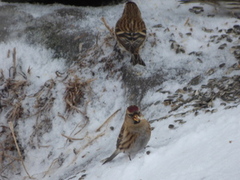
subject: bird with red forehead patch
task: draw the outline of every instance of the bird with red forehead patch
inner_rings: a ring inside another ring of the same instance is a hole
[[[127,107],[125,118],[117,140],[116,149],[111,156],[103,160],[103,164],[104,164],[110,161],[115,158],[118,154],[122,152],[127,154],[128,155],[130,160],[131,160],[131,156],[133,156],[139,151],[145,147],[150,139],[151,133],[151,128],[149,122],[145,119],[141,113],[139,108],[135,105],[134,105]]]

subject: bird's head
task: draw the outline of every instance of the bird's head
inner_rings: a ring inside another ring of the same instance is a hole
[[[131,105],[133,106],[129,106],[127,109],[126,115],[127,115],[129,119],[131,119],[134,124],[138,124],[141,120],[142,119],[142,115],[139,108],[135,105]]]
[[[129,17],[141,17],[141,13],[137,5],[135,5],[137,4],[131,1],[128,1],[125,5],[124,12],[123,10],[123,15]]]

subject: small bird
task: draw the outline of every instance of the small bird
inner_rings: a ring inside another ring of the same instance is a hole
[[[139,109],[136,105],[132,105],[127,108],[124,122],[121,129],[117,140],[116,149],[113,154],[109,157],[103,160],[103,164],[104,164],[110,161],[115,158],[118,154],[122,152],[127,154],[128,155],[130,160],[132,155],[134,156],[138,151],[144,148],[147,144],[150,138],[151,134],[151,128],[149,122],[145,119],[144,118]]]
[[[115,28],[115,34],[118,46],[123,48],[127,51],[131,53],[131,63],[134,65],[139,64],[145,66],[144,62],[141,58],[139,54],[139,50],[143,45],[146,39],[146,27],[144,21],[142,20],[141,13],[137,5],[133,2],[130,1],[125,4],[125,7],[122,16],[117,22]]]
[[[233,14],[239,14],[240,12],[240,0],[181,0],[179,1],[183,4],[188,3],[199,3],[208,4],[214,6],[215,8],[219,8],[224,9],[229,12]]]

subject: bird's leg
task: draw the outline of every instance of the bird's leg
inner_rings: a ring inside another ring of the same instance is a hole
[[[131,157],[132,156],[128,155],[130,161],[131,161]]]

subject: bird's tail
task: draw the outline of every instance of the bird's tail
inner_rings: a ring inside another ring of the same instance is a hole
[[[103,160],[102,159],[103,164],[104,164],[110,161],[116,157],[120,152],[118,149],[116,149],[113,154],[109,157]]]
[[[145,66],[146,66],[144,61],[143,61],[138,53],[136,54],[132,54],[131,57],[131,63],[134,65],[139,64]]]

